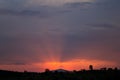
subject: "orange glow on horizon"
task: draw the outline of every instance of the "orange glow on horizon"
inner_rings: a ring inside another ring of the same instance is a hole
[[[89,60],[85,59],[81,60],[80,59],[75,59],[75,60],[60,62],[52,61],[54,62],[46,62],[42,63],[42,65],[38,63],[35,65],[41,67],[45,69],[55,70],[56,69],[60,69],[73,70],[87,69],[88,69],[89,64],[90,65],[92,65],[96,68],[103,67],[112,67],[116,65],[116,63],[108,61],[94,60]]]
[[[0,69],[10,70],[17,71],[22,71],[26,70],[29,71],[42,72],[46,69],[54,70],[58,69],[73,70],[79,70],[84,69],[88,70],[89,69],[89,65],[93,65],[94,67],[94,69],[98,69],[104,67],[114,67],[112,68],[116,67],[117,63],[108,61],[96,60],[82,59],[73,59],[75,60],[61,62],[57,61],[53,61],[43,62],[30,64],[22,65],[0,65]]]

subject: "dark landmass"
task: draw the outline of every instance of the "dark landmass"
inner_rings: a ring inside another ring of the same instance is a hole
[[[101,70],[103,69],[99,70],[88,70],[74,71],[70,71],[72,72],[68,71],[64,72],[60,71],[50,71],[47,69],[46,71],[42,73],[32,72],[26,72],[28,71],[22,72],[16,72],[12,71],[0,70],[0,80],[120,80],[120,70],[116,70],[118,69],[115,70],[111,69],[106,70],[106,69]]]

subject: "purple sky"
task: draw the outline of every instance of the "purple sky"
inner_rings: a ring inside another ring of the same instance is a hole
[[[87,60],[87,61],[91,60],[90,64],[93,64],[94,60],[100,62],[99,68],[100,67],[104,67],[105,65],[111,67],[120,67],[120,32],[120,0],[0,0],[0,69],[4,69],[15,70],[21,71],[25,69],[31,71],[40,71],[46,68],[45,66],[40,66],[44,63],[49,62],[61,62],[61,66],[64,62],[77,61],[76,60],[84,66],[80,61]],[[86,66],[88,63],[85,63]],[[79,68],[75,68],[73,69],[77,69]],[[101,63],[104,62],[106,63]]]

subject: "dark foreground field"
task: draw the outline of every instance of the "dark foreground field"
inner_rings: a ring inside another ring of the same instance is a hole
[[[0,70],[0,80],[120,80],[120,70],[97,70],[85,71],[81,71],[65,72],[56,72],[58,71],[54,72],[48,71],[43,73],[39,73],[25,72],[16,72],[8,71]]]

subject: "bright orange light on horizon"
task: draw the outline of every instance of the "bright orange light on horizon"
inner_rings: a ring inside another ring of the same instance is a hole
[[[116,67],[117,63],[109,61],[96,60],[82,59],[73,59],[75,60],[61,62],[59,61],[49,61],[37,63],[30,64],[24,65],[2,65],[1,64],[0,69],[10,70],[21,71],[28,70],[26,71],[31,71],[40,72],[45,70],[46,69],[54,70],[59,69],[71,70],[75,70],[88,69],[89,65],[93,65],[95,70],[96,69],[103,67],[114,67],[112,68]]]
[[[42,65],[38,63],[36,65],[45,69],[46,69],[46,68],[51,70],[60,69],[73,70],[87,69],[88,69],[88,66],[92,64],[95,68],[104,67],[112,67],[116,65],[116,63],[107,61],[96,60],[92,60],[82,59],[83,60],[79,59],[75,59],[75,60],[60,62],[54,61],[50,62],[46,62],[42,63]]]

